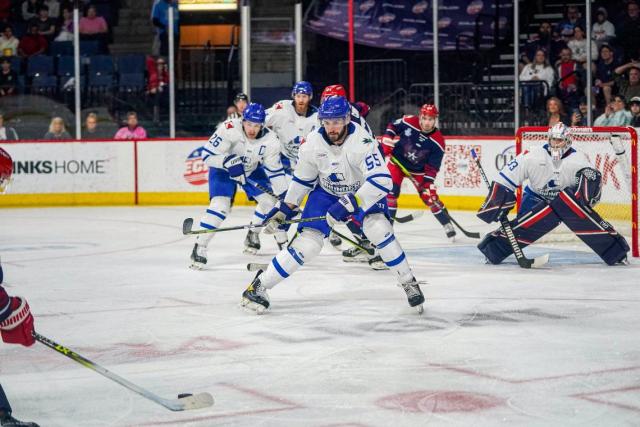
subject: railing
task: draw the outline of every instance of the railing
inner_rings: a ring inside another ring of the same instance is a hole
[[[401,59],[387,59],[383,60],[355,60],[355,75],[357,76],[355,98],[359,101],[364,101],[371,105],[378,104],[397,89],[406,86],[407,80],[407,71],[406,62]],[[339,81],[346,85],[348,81],[348,61],[341,61],[339,64]]]

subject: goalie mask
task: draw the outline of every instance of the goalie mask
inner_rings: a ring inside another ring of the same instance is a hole
[[[571,147],[570,130],[567,126],[562,123],[558,123],[551,127],[548,132],[549,148],[553,161],[557,162],[561,160],[563,156]]]

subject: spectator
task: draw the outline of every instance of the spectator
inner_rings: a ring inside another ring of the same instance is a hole
[[[73,13],[72,9],[64,8],[62,12],[62,23],[60,28],[60,32],[54,41],[61,41],[59,42],[69,41],[73,41]]]
[[[608,43],[615,39],[615,28],[613,24],[608,20],[608,15],[606,9],[603,7],[599,7],[596,13],[596,21],[592,27],[592,38],[597,44],[599,50],[604,43]]]
[[[136,112],[131,111],[127,113],[127,125],[118,130],[114,137],[117,140],[121,140],[146,139],[147,135],[145,129],[141,126],[138,125],[138,120]]]
[[[82,134],[83,139],[106,139],[110,137],[114,133],[107,133],[107,131],[98,125],[98,117],[96,113],[91,112],[87,116],[85,120],[85,126]]]
[[[587,120],[588,116],[588,107],[586,98],[583,97],[580,102],[578,109],[574,111],[571,117],[571,126],[587,126],[588,124]]]
[[[37,17],[39,8],[43,5],[43,0],[23,0],[21,9],[23,21],[27,22],[32,19]]]
[[[55,21],[49,17],[49,11],[47,6],[41,6],[38,11],[38,15],[36,18],[32,18],[29,22],[29,26],[34,25],[38,27],[38,33],[48,39],[46,41],[52,41],[55,34],[56,28]]]
[[[574,34],[572,38],[568,43],[568,47],[572,50],[572,59],[579,62],[583,67],[587,60],[587,41],[585,37],[585,33],[584,28],[580,25],[576,25],[574,28]],[[592,61],[597,60],[598,54],[597,45],[594,43],[592,43],[591,48],[592,57]]]
[[[60,2],[57,0],[44,0],[44,5],[48,8],[49,12],[49,17],[55,20],[59,20],[57,19],[60,18]]]
[[[19,139],[17,134],[14,128],[4,126],[4,116],[1,112],[0,115],[0,140],[17,140]]]
[[[6,26],[0,38],[0,55],[5,56],[13,56],[17,55],[19,43],[19,40],[13,35],[13,31],[11,26]]]
[[[29,57],[41,54],[45,52],[48,46],[46,38],[39,34],[38,27],[37,25],[29,25],[29,32],[23,36],[20,42],[18,49],[19,54],[24,57]]]
[[[5,23],[9,22],[11,17],[12,1],[10,0],[0,0],[0,22]]]
[[[529,107],[534,106],[536,100],[548,94],[549,88],[553,88],[555,76],[553,69],[547,60],[545,51],[540,49],[535,53],[534,62],[526,65],[523,69],[520,75],[520,80],[524,82],[530,82],[541,81],[546,83],[543,88],[538,85],[523,85],[524,106]]]
[[[166,88],[169,83],[169,78],[167,62],[163,57],[159,57],[154,61],[152,57],[148,57],[147,70],[149,75],[147,93],[150,94],[155,94],[162,93]]]
[[[630,104],[630,112],[632,116],[630,126],[637,127],[635,128],[640,128],[640,97],[633,97],[630,101],[629,106]]]
[[[559,23],[557,25],[555,30],[559,35],[565,39],[569,39],[573,35],[575,26],[581,24],[583,29],[584,27],[579,10],[577,6],[567,6],[565,14],[565,19]]]
[[[2,97],[15,94],[17,86],[17,72],[11,69],[11,64],[10,60],[6,57],[2,57],[0,60],[0,97]]]
[[[636,96],[640,96],[640,63],[631,63],[616,68],[614,73],[623,74],[628,68],[628,77],[626,80],[619,77],[617,83],[619,90],[618,92],[626,98],[630,99]]]
[[[546,109],[547,111],[547,125],[550,127],[560,122],[561,122],[568,126],[570,125],[570,120],[564,109],[564,105],[560,99],[556,97],[550,97],[547,101]]]
[[[593,92],[595,97],[601,93],[604,98],[605,105],[608,105],[612,100],[612,95],[615,84],[615,70],[618,66],[618,63],[615,59],[613,49],[607,44],[603,44],[600,50],[599,59],[592,66],[592,71],[595,77],[594,88]]]
[[[572,59],[572,51],[568,48],[563,48],[560,53],[560,58],[557,64],[558,86],[558,93],[561,99],[568,105],[573,108],[577,106],[578,94],[581,83],[580,80],[582,69],[576,61]]]
[[[249,101],[249,99],[247,95],[241,92],[236,94],[233,101],[233,105],[236,107],[237,113],[241,116],[248,105]]]
[[[152,24],[156,27],[157,33],[160,43],[160,55],[167,57],[169,53],[168,42],[168,14],[169,8],[173,8],[174,20],[173,24],[174,32],[174,38],[176,50],[179,45],[179,32],[180,28],[179,23],[179,14],[177,2],[173,0],[157,0],[153,6],[151,15],[152,19]]]
[[[640,43],[640,8],[635,1],[630,1],[627,5],[627,12],[619,32],[618,37],[625,53],[625,58],[628,60],[636,60],[640,59],[639,51]]]
[[[101,50],[104,51],[107,44],[108,26],[104,18],[100,16],[97,16],[97,11],[95,5],[90,5],[86,11],[86,16],[80,19],[79,24],[79,31],[82,40],[95,40],[100,42]]]
[[[594,121],[594,126],[628,126],[631,122],[631,114],[625,107],[625,98],[621,95],[616,95],[611,103],[606,106],[605,112]]]
[[[48,132],[44,135],[44,139],[49,140],[58,140],[71,139],[70,134],[66,130],[64,120],[60,117],[54,117],[51,121]]]

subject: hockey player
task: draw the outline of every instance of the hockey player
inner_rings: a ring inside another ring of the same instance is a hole
[[[2,286],[3,278],[3,270],[0,262],[0,335],[3,342],[11,344],[20,344],[25,346],[29,346],[33,345],[35,341],[33,337],[34,325],[33,317],[26,299],[19,297],[10,297]],[[0,425],[4,427],[38,427],[36,423],[19,421],[12,416],[12,409],[4,392],[0,384]],[[12,170],[12,162],[11,158],[7,152],[0,148],[0,195],[5,191],[11,178]]]
[[[231,201],[235,194],[237,184],[241,185],[249,197],[258,201],[251,224],[261,224],[275,203],[272,197],[258,189],[254,183],[273,190],[276,194],[285,194],[287,182],[280,158],[280,144],[275,133],[264,127],[266,114],[262,105],[252,102],[244,111],[243,118],[229,120],[223,123],[210,138],[203,148],[203,160],[209,168],[210,204],[200,222],[201,227],[207,229],[217,229],[226,217],[231,207]],[[214,234],[199,234],[191,254],[192,268],[201,269],[207,262],[207,247]],[[250,230],[245,240],[245,253],[254,254],[260,249],[259,233]],[[275,235],[279,247],[287,243],[286,231]]]
[[[432,104],[424,104],[420,109],[418,116],[412,115],[405,116],[388,125],[382,138],[382,148],[387,159],[387,166],[393,178],[393,190],[387,199],[392,217],[396,217],[397,203],[405,173],[395,162],[400,163],[420,185],[416,189],[419,195],[443,227],[448,238],[454,242],[456,232],[437,193],[435,181],[442,162],[445,150],[445,139],[436,125],[439,113],[437,107]]]
[[[326,216],[326,220],[319,220],[300,224],[297,237],[274,257],[266,270],[259,272],[242,296],[242,305],[261,314],[270,306],[267,290],[291,275],[304,264],[319,254],[323,245],[323,240],[335,225],[346,221],[352,217],[362,224],[364,233],[377,248],[388,267],[394,271],[400,285],[406,293],[409,305],[421,311],[424,297],[409,265],[404,252],[393,233],[393,229],[389,221],[385,198],[391,187],[391,178],[376,143],[362,127],[350,121],[350,105],[344,97],[330,97],[323,102],[319,110],[320,128],[309,134],[306,141],[300,148],[297,168],[283,202],[279,202],[268,215],[266,233],[277,231],[283,221],[294,217],[304,197],[309,195],[301,218]]]
[[[493,182],[488,196],[477,214],[479,218],[488,223],[497,221],[511,210],[516,203],[515,189],[528,180],[523,192],[523,197],[517,217],[510,223],[521,248],[531,244],[552,230],[562,222],[609,265],[625,262],[629,247],[624,237],[620,235],[592,209],[601,198],[601,173],[593,167],[586,155],[571,147],[570,130],[563,123],[558,123],[548,130],[548,145],[534,147],[529,151],[519,155],[502,169],[497,180]],[[489,263],[498,264],[512,253],[512,249],[501,229],[499,229],[486,235],[478,247]]]
[[[266,126],[275,132],[280,140],[282,153],[281,160],[286,171],[290,176],[295,167],[299,148],[304,139],[317,125],[317,108],[311,105],[311,101],[313,97],[313,90],[311,84],[305,81],[300,81],[293,86],[291,96],[293,100],[282,100],[277,102],[270,108],[266,110]]]
[[[350,112],[351,116],[350,118],[352,122],[358,124],[362,127],[372,136],[374,135],[370,127],[364,117],[369,113],[369,106],[363,102],[358,102],[355,104],[350,104],[351,106]],[[321,95],[320,103],[323,103],[328,98],[332,96],[340,96],[347,99],[346,89],[340,84],[326,86]],[[366,105],[366,114],[361,114],[361,112]]]

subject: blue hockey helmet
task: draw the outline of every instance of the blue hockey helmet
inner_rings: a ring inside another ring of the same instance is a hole
[[[313,97],[313,90],[312,86],[309,82],[305,81],[300,81],[296,83],[295,83],[292,89],[291,97],[292,96],[293,97],[297,94],[305,94],[311,96],[309,97]]]
[[[339,96],[333,96],[326,99],[321,105],[319,109],[318,116],[320,120],[330,119],[349,118],[351,111],[351,106],[347,99],[343,97]]]
[[[243,112],[243,120],[262,125],[264,125],[266,118],[266,113],[264,108],[261,104],[257,103],[250,103]]]

